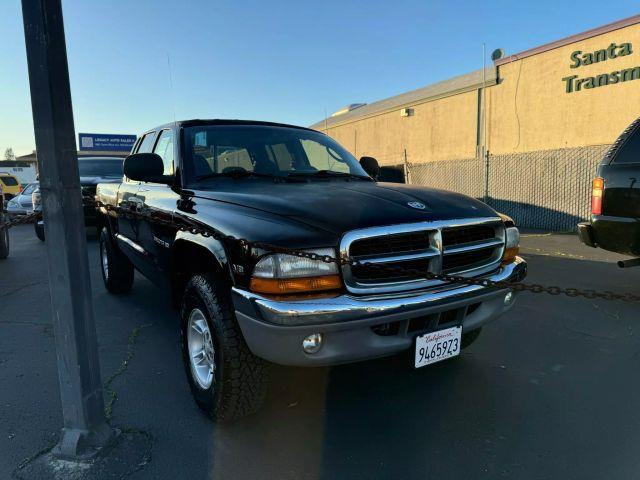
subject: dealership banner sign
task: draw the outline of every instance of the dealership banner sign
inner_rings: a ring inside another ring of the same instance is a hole
[[[561,79],[565,84],[565,89],[566,93],[571,93],[580,91],[583,89],[590,89],[640,79],[640,66],[617,70],[594,76],[581,77],[577,75],[568,76]],[[605,62],[615,58],[627,56],[633,54],[633,47],[631,43],[620,43],[622,44],[611,43],[608,48],[597,50],[593,52],[584,52],[580,50],[575,51],[570,54],[570,69],[577,69],[583,66],[589,65],[601,62]]]
[[[105,134],[85,133],[79,133],[79,150],[84,151],[115,151],[130,152],[136,140],[136,135]]]

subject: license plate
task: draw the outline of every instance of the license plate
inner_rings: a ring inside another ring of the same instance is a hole
[[[458,326],[425,334],[416,338],[415,359],[415,368],[419,368],[431,364],[459,355],[461,339],[462,327]]]

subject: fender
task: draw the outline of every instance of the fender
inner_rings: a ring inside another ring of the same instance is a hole
[[[208,251],[212,256],[222,271],[226,271],[233,284],[235,285],[235,277],[231,268],[231,263],[224,246],[220,241],[211,237],[205,237],[188,232],[178,230],[171,248],[172,252],[172,258],[176,258],[175,252],[183,246],[191,244],[202,248]]]

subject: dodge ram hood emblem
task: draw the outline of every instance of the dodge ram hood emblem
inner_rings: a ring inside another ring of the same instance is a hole
[[[420,202],[414,201],[412,202],[407,202],[407,205],[413,208],[423,210],[426,208],[425,204],[424,204]]]

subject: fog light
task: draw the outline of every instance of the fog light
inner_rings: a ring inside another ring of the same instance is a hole
[[[515,296],[513,292],[510,292],[506,294],[504,298],[504,305],[507,306],[511,305],[515,299]]]
[[[322,348],[323,337],[321,333],[316,333],[310,335],[304,339],[302,343],[303,349],[306,353],[311,354],[316,353]]]

